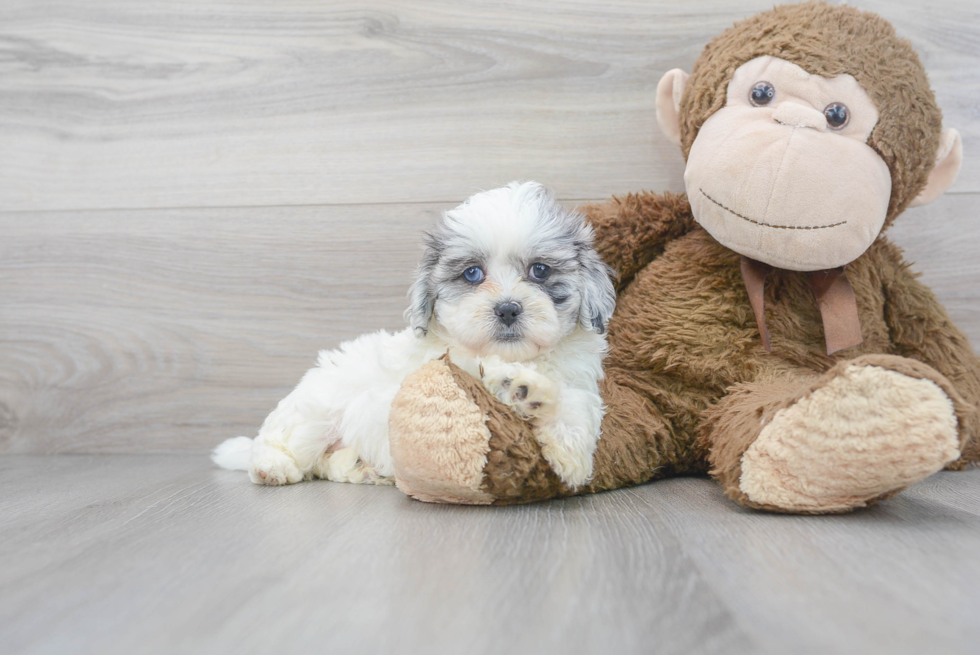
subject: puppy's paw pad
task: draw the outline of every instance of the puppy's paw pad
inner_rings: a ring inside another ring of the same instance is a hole
[[[527,418],[542,416],[554,411],[557,401],[558,392],[557,385],[545,376],[531,369],[523,369],[511,381],[506,393],[510,396],[508,403],[518,415]]]
[[[304,476],[293,459],[284,453],[271,449],[265,449],[261,453],[254,455],[250,465],[249,476],[253,483],[270,486],[278,486],[300,482]]]
[[[483,384],[487,390],[501,401],[506,403],[512,383],[513,378],[519,374],[523,367],[522,365],[512,363],[488,361],[481,365],[482,377]]]

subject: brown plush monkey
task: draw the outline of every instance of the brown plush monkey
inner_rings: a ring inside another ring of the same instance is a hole
[[[640,193],[586,208],[601,254],[619,275],[617,312],[609,328],[610,353],[602,389],[607,408],[590,485],[571,489],[548,467],[528,426],[489,396],[480,384],[444,361],[431,363],[406,380],[391,413],[391,443],[399,488],[417,498],[439,502],[514,503],[616,488],[676,474],[710,472],[733,499],[747,506],[785,512],[819,513],[845,511],[880,500],[945,467],[961,468],[980,459],[980,361],[929,290],[908,269],[900,250],[880,234],[905,208],[937,198],[954,180],[962,157],[959,135],[941,129],[941,116],[916,53],[883,18],[845,6],[809,3],[770,10],[735,25],[708,44],[689,77],[677,69],[666,74],[658,87],[658,121],[686,155],[686,195]]]

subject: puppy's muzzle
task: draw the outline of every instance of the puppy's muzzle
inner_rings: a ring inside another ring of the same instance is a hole
[[[494,311],[500,322],[509,327],[515,323],[522,312],[522,307],[518,302],[509,301],[496,305]]]

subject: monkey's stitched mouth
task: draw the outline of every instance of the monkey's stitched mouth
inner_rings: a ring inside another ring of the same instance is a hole
[[[777,225],[767,223],[755,220],[738,213],[719,202],[707,194],[703,189],[699,187],[701,194],[710,201],[724,210],[746,221],[756,225],[777,229],[810,230],[825,229],[839,226],[847,223],[847,220],[827,225],[807,226]]]

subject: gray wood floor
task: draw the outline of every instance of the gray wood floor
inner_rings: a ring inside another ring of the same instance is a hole
[[[980,471],[938,474],[879,507],[844,516],[800,517],[765,514],[737,509],[706,479],[678,479],[592,496],[523,507],[495,508],[439,506],[412,501],[394,489],[315,482],[284,488],[258,488],[244,474],[214,470],[203,456],[0,456],[0,642],[3,653],[394,653],[816,653],[977,653],[980,631]]]

